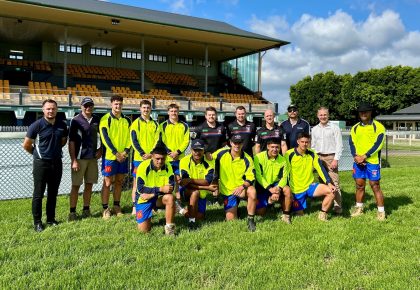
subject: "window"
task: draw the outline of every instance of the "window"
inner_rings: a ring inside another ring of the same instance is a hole
[[[205,60],[201,59],[199,61],[199,66],[201,66],[205,67]],[[208,67],[212,66],[211,65],[211,63],[209,59],[207,62],[208,63]]]
[[[176,57],[176,64],[192,65],[193,65],[193,59],[191,58],[180,57]]]
[[[131,59],[136,59],[140,60],[141,58],[141,54],[140,52],[126,51],[122,51],[122,58]]]
[[[82,47],[77,45],[67,44],[67,49],[65,50],[69,53],[83,54],[82,53]],[[59,50],[60,52],[64,52],[64,48],[65,46],[64,44],[60,44],[59,46]]]
[[[167,62],[167,57],[165,56],[153,54],[149,54],[149,61],[160,62]]]
[[[101,56],[111,57],[112,55],[112,51],[111,49],[103,48],[96,48],[92,47],[90,50],[90,55],[94,55]]]

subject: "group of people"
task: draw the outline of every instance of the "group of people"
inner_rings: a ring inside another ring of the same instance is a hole
[[[79,188],[84,184],[82,217],[90,217],[90,201],[93,184],[98,182],[98,169],[97,160],[102,157],[101,173],[104,177],[101,195],[104,219],[109,219],[112,214],[119,216],[123,215],[120,203],[123,181],[131,166],[133,178],[132,201],[139,232],[150,232],[152,225],[151,219],[155,209],[164,208],[166,221],[165,230],[166,235],[175,235],[174,215],[178,212],[187,217],[189,230],[197,229],[199,220],[205,219],[207,198],[220,195],[223,199],[226,220],[236,219],[238,215],[238,206],[241,200],[247,200],[247,228],[252,232],[256,230],[255,215],[264,215],[269,207],[278,201],[281,205],[281,221],[291,224],[291,214],[302,215],[307,207],[307,198],[323,198],[318,218],[323,221],[328,221],[328,212],[331,208],[338,215],[343,212],[338,173],[338,167],[343,148],[340,129],[329,121],[329,110],[321,106],[317,112],[319,122],[311,131],[309,123],[299,117],[297,105],[290,105],[287,109],[289,118],[278,126],[275,122],[275,113],[271,110],[264,111],[265,124],[257,130],[255,124],[247,120],[246,109],[239,105],[235,111],[236,120],[226,126],[217,121],[217,110],[213,107],[206,108],[204,122],[196,128],[196,137],[190,141],[190,127],[179,119],[179,107],[175,104],[168,105],[168,119],[160,124],[151,118],[151,102],[143,99],[140,104],[140,116],[132,122],[122,113],[123,101],[122,96],[114,95],[111,99],[111,111],[100,118],[93,114],[95,102],[90,98],[84,98],[81,103],[81,112],[72,119],[68,130],[65,121],[56,120],[57,104],[54,100],[44,100],[42,107],[44,116],[30,125],[23,144],[24,149],[33,155],[33,170],[34,186],[32,209],[35,231],[40,232],[44,230],[42,219],[42,201],[46,187],[48,187],[46,210],[48,226],[56,226],[55,211],[57,194],[62,174],[62,147],[69,141],[72,185],[70,199],[69,222],[78,219],[76,211]],[[385,130],[382,124],[372,118],[373,107],[363,102],[358,108],[360,120],[351,130],[350,143],[351,152],[354,158],[353,175],[356,182],[356,204],[352,216],[362,215],[366,178],[370,182],[378,207],[378,220],[385,220],[384,200],[380,185],[380,151],[383,145]],[[113,196],[113,207],[109,206],[111,188]],[[315,180],[314,169],[318,172],[319,182]],[[191,153],[185,156],[185,152],[190,145]],[[129,158],[132,149],[134,158]]]

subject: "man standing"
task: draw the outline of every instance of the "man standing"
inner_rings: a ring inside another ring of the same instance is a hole
[[[254,156],[254,166],[255,166],[257,185],[256,183],[257,197],[257,207],[256,205],[257,214],[264,215],[269,202],[281,201],[282,209],[282,221],[288,224],[291,224],[290,214],[292,198],[290,188],[287,184],[289,176],[289,166],[285,158],[280,153],[280,138],[273,138],[266,141],[267,145],[267,150],[259,153]]]
[[[256,189],[253,185],[255,178],[253,162],[251,158],[246,152],[242,151],[244,140],[241,135],[233,135],[230,140],[231,148],[219,150],[215,159],[215,172],[214,180],[215,182],[219,181],[219,191],[224,197],[224,208],[226,216],[226,220],[232,220],[237,218],[237,212],[240,199],[247,199],[247,208],[248,216],[247,221],[249,231],[253,232],[256,230],[256,226],[254,218],[256,209],[257,199]]]
[[[175,235],[175,226],[174,222],[175,206],[173,191],[175,182],[172,168],[169,162],[166,161],[167,153],[166,148],[158,146],[153,149],[151,159],[145,160],[138,166],[136,175],[137,175],[136,209],[136,215],[138,226],[138,230],[145,233],[149,232],[151,228],[152,209],[165,207],[165,216],[166,220],[165,231],[166,235]]]
[[[202,139],[205,143],[205,155],[208,160],[213,160],[212,153],[226,145],[226,129],[223,124],[216,121],[217,116],[217,112],[215,108],[210,106],[206,108],[205,119],[207,120],[201,124],[201,125],[197,127],[196,131],[197,131],[196,139]]]
[[[338,167],[338,163],[342,154],[343,148],[341,131],[340,131],[339,127],[333,124],[329,120],[329,112],[328,108],[320,107],[317,112],[317,116],[319,120],[319,124],[312,128],[312,136],[311,143],[312,147],[318,155],[323,165],[327,170],[329,175],[333,182],[336,189],[334,201],[334,207],[333,209],[336,214],[342,214],[342,200],[339,182]]]
[[[253,156],[253,152],[254,140],[256,133],[256,128],[255,124],[250,122],[246,120],[246,109],[242,106],[238,106],[235,111],[236,120],[229,124],[227,130],[228,128],[228,135],[229,139],[236,135],[241,135],[243,142],[242,146],[242,150],[248,154],[251,158]]]
[[[288,150],[289,149],[294,148],[298,146],[297,141],[297,137],[300,133],[304,132],[308,134],[310,133],[310,127],[309,123],[305,120],[298,117],[298,109],[296,105],[292,104],[287,107],[288,116],[288,120],[283,121],[280,125],[284,132],[284,135]]]
[[[275,114],[274,114],[273,110],[269,109],[264,112],[265,125],[258,129],[256,133],[256,137],[255,152],[258,153],[267,150],[267,141],[275,138],[279,139],[281,146],[281,154],[285,154],[288,148],[286,142],[284,134],[283,129],[277,125],[274,121]]]
[[[152,155],[151,152],[156,146],[159,140],[159,124],[150,118],[151,112],[151,104],[149,100],[142,100],[140,103],[140,109],[141,115],[135,120],[133,122],[130,129],[131,143],[134,150],[133,171],[133,183],[132,192],[133,210],[132,214],[136,214],[136,209],[135,198],[137,189],[136,178],[136,172],[137,168],[141,162],[150,159]]]
[[[98,177],[98,165],[97,160],[101,157],[102,151],[100,146],[98,146],[99,123],[100,119],[95,115],[93,115],[94,107],[94,103],[92,98],[87,97],[82,100],[81,105],[81,113],[74,117],[70,123],[69,136],[69,153],[71,160],[71,168],[72,186],[70,196],[70,212],[68,218],[69,222],[77,219],[76,209],[79,190],[84,180],[83,205],[82,217],[86,218],[91,215],[90,208],[90,203],[93,183],[97,183]]]
[[[129,165],[127,158],[131,147],[129,127],[130,129],[130,120],[122,114],[123,98],[118,95],[111,96],[111,112],[106,114],[101,118],[100,125],[100,132],[102,143],[105,148],[105,156],[102,173],[104,177],[104,182],[102,192],[102,196],[103,218],[108,220],[111,216],[111,211],[108,206],[111,184],[113,184],[113,194],[114,204],[113,211],[118,217],[123,215],[120,204],[122,185],[125,176],[128,172]]]
[[[178,185],[179,181],[179,163],[181,158],[185,156],[185,151],[189,145],[190,139],[190,132],[189,127],[186,123],[179,120],[179,106],[173,103],[168,106],[168,113],[169,119],[161,123],[159,127],[162,142],[167,151],[168,157],[176,177],[176,181],[175,190],[177,202],[177,211],[181,214],[183,214],[183,210],[181,206],[181,197],[179,191]]]
[[[382,124],[372,118],[372,113],[373,109],[371,105],[367,103],[361,103],[358,108],[360,122],[353,126],[351,130],[351,135],[349,140],[351,152],[354,158],[353,171],[353,177],[356,183],[356,205],[355,209],[351,215],[353,217],[359,216],[363,214],[363,204],[366,182],[366,178],[369,179],[369,183],[375,196],[378,210],[377,219],[381,221],[386,219],[384,207],[384,197],[380,185],[380,153],[384,143],[385,135],[385,129]]]
[[[318,216],[321,221],[327,221],[328,217],[327,213],[334,199],[334,194],[335,188],[325,169],[322,165],[316,152],[311,149],[308,149],[310,141],[310,135],[304,132],[298,135],[297,140],[298,146],[292,149],[288,150],[285,156],[290,168],[290,175],[289,184],[294,197],[292,208],[301,216],[306,208],[306,198],[320,197],[324,196],[321,209]],[[319,176],[326,184],[314,183],[314,169],[317,171]]]
[[[59,225],[55,218],[56,203],[58,191],[62,175],[62,147],[67,143],[68,130],[65,121],[57,120],[56,117],[58,108],[56,102],[51,99],[47,99],[42,104],[43,118],[39,119],[30,125],[23,143],[23,148],[29,153],[33,155],[33,173],[34,187],[32,203],[32,213],[34,221],[34,228],[36,232],[40,232],[44,230],[42,222],[42,201],[46,187],[48,187],[47,192],[46,214],[47,218],[47,224],[51,226]]]
[[[198,139],[192,141],[191,147],[192,153],[182,158],[180,162],[180,169],[181,179],[180,184],[183,188],[184,198],[188,203],[189,229],[192,230],[196,229],[196,220],[200,220],[204,219],[206,208],[206,197],[209,191],[215,191],[218,187],[214,184],[212,184],[214,175],[214,161],[211,161],[205,158],[204,151],[205,145],[203,141]]]

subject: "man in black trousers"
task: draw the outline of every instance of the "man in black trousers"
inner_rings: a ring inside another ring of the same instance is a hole
[[[42,105],[42,109],[44,116],[31,124],[29,128],[23,143],[23,148],[29,153],[33,155],[33,171],[34,189],[32,203],[32,211],[34,222],[34,228],[36,232],[40,232],[44,230],[42,222],[42,201],[46,187],[48,186],[47,193],[46,213],[47,217],[47,224],[51,226],[59,225],[55,218],[55,213],[58,190],[61,181],[62,173],[62,147],[67,143],[68,130],[65,120],[56,120],[57,110],[57,103],[51,99],[46,99]]]

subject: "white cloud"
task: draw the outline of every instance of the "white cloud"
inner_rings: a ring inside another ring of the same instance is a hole
[[[278,50],[270,50],[263,58],[262,84],[264,95],[268,99],[279,103],[279,111],[284,111],[289,101],[289,87],[308,75],[312,75],[330,70],[338,74],[350,73],[352,74],[372,68],[379,68],[389,65],[408,65],[414,67],[420,66],[420,31],[406,31],[398,13],[391,10],[387,10],[378,15],[373,12],[363,21],[355,22],[352,16],[339,10],[325,18],[316,17],[308,14],[302,15],[300,19],[290,25],[283,16],[272,16],[266,19],[259,19],[253,15],[250,21],[250,29],[254,32],[281,39],[291,41],[289,45],[282,47]]]

